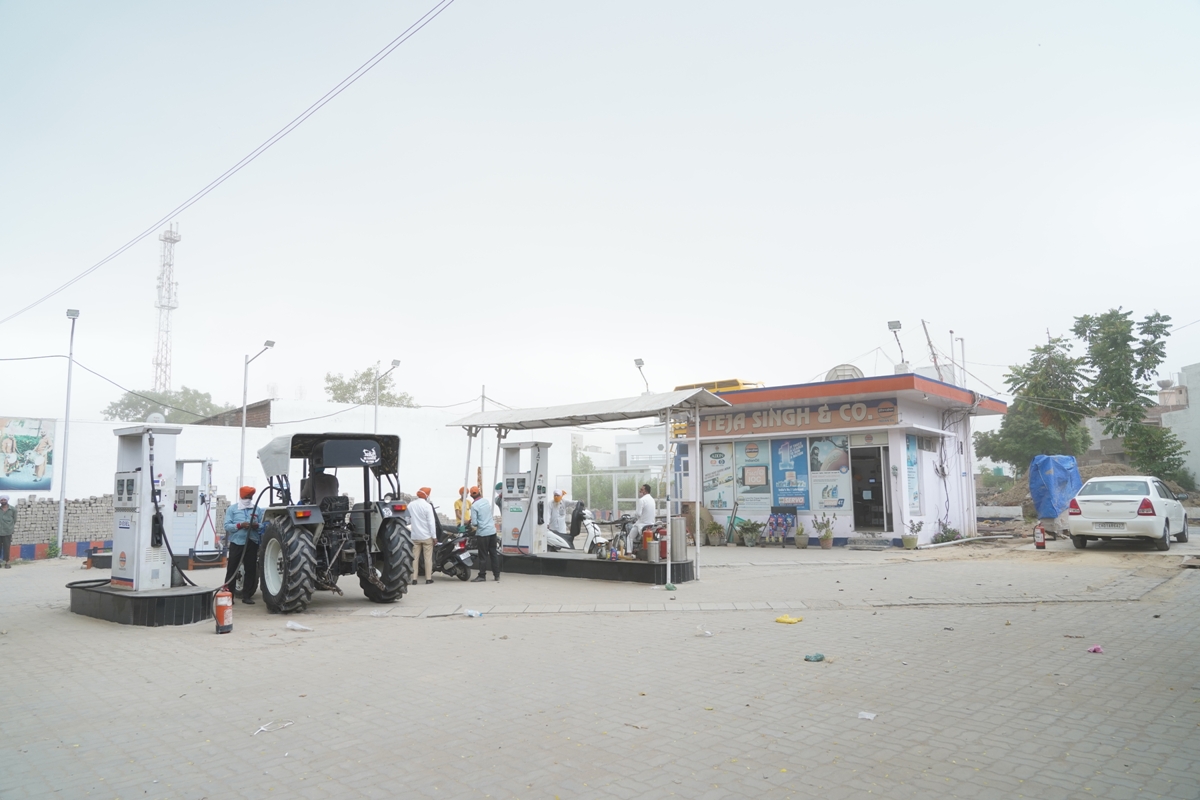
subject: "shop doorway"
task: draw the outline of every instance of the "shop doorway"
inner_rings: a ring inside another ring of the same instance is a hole
[[[893,531],[887,476],[887,447],[869,446],[851,448],[851,470],[853,493],[854,529],[863,532],[889,532]]]

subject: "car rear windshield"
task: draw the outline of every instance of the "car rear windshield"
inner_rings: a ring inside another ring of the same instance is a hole
[[[1143,481],[1113,480],[1102,480],[1098,481],[1092,481],[1083,486],[1079,494],[1080,496],[1093,495],[1112,495],[1149,496],[1149,490],[1148,483]]]

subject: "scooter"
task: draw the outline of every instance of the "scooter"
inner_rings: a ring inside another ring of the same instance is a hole
[[[468,547],[468,535],[461,533],[447,533],[434,545],[433,564],[433,571],[457,577],[461,581],[469,580],[473,561],[471,553]]]

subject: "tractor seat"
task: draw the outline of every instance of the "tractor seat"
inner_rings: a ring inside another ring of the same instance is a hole
[[[325,473],[314,473],[302,483],[301,492],[302,496],[311,502],[320,505],[328,498],[337,498],[339,491],[339,483],[336,476]]]

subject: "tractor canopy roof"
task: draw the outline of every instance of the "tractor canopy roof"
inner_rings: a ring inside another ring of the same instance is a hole
[[[400,440],[398,436],[360,433],[329,433],[313,434],[305,433],[277,437],[257,452],[267,478],[288,473],[291,459],[309,460],[313,469],[326,468],[369,467],[375,475],[396,474],[398,470]]]

